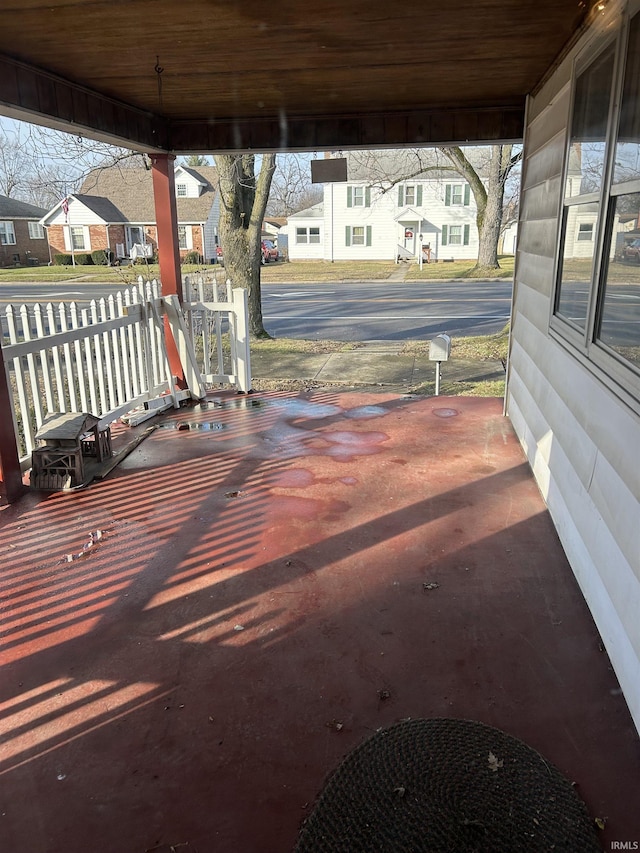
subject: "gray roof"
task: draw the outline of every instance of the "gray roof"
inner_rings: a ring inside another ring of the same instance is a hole
[[[39,220],[48,212],[30,203],[23,202],[15,199],[0,195],[0,219],[20,219]]]
[[[88,175],[76,197],[89,206],[107,222],[152,223],[156,221],[151,171],[142,167],[113,167],[93,171]],[[217,182],[217,170],[211,166],[203,166],[196,168],[188,168],[189,173],[206,185],[199,198],[177,198],[178,221],[185,223],[197,223],[206,221],[215,197]],[[95,199],[93,205],[88,205],[89,196]],[[117,213],[117,219],[112,218]]]
[[[73,197],[82,203],[89,209],[107,223],[119,223],[127,220],[124,214],[108,199],[100,196],[96,196],[79,194],[73,194]]]
[[[300,211],[290,215],[288,219],[297,218],[319,218],[323,217],[323,202],[319,202],[311,207]]]

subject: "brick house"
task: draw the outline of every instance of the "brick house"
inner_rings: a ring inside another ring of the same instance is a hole
[[[47,228],[52,258],[57,254],[82,254],[108,248],[116,260],[125,261],[143,257],[153,258],[157,251],[157,237],[151,172],[143,167],[113,167],[90,172],[78,193],[69,195],[66,201],[68,209],[62,200],[39,221]],[[205,262],[215,259],[218,240],[219,195],[216,189],[217,175],[215,167],[205,165],[194,169],[178,164],[175,169],[175,179],[179,242],[181,259],[194,250]]]
[[[40,222],[45,211],[37,206],[0,195],[0,267],[16,266],[41,263],[46,264],[49,260],[49,249],[46,232]]]

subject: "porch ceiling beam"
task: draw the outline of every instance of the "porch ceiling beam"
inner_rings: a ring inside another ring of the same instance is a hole
[[[315,151],[340,148],[394,147],[509,142],[522,141],[524,129],[524,100],[521,104],[487,108],[465,109],[418,110],[409,112],[384,112],[345,116],[282,116],[278,118],[261,117],[243,120],[176,121],[170,125],[170,139],[172,150],[180,152],[253,151]]]
[[[0,53],[0,113],[16,119],[43,125],[63,131],[80,134],[105,142],[147,152],[165,151],[168,143],[167,121],[161,117],[107,97],[97,92],[7,56]]]

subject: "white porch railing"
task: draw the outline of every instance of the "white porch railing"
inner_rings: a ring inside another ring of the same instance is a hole
[[[251,384],[250,353],[249,345],[247,291],[242,288],[232,288],[230,283],[220,284],[201,275],[183,278],[183,311],[200,367],[202,383],[209,384],[231,383],[242,393],[250,392]]]
[[[14,404],[13,413],[21,463],[27,468],[35,445],[35,435],[48,411],[81,411],[94,413],[106,425],[134,407],[161,395],[176,395],[167,356],[159,284],[153,282],[128,289],[108,298],[92,301],[87,308],[80,309],[75,303],[7,306],[3,319],[3,353]]]
[[[158,282],[140,283],[111,297],[94,301],[81,310],[76,303],[8,306],[1,318],[3,354],[12,395],[13,415],[22,467],[29,468],[36,434],[48,412],[87,411],[99,417],[103,426],[143,405],[154,411],[160,402],[177,407],[183,398],[204,396],[204,384],[228,383],[247,393],[251,388],[246,291],[223,286],[224,298],[220,298],[218,287],[200,280],[185,281],[185,291],[193,300],[184,304],[184,318],[176,297],[161,298]],[[166,351],[164,314],[173,333],[190,391],[177,391]],[[200,364],[196,363],[193,343],[200,352]]]

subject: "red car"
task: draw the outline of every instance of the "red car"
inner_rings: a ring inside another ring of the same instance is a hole
[[[622,253],[623,260],[634,261],[640,264],[640,239],[636,238],[624,246]]]
[[[279,257],[279,253],[273,242],[270,240],[263,240],[261,244],[262,262],[264,264],[274,261],[278,261]]]

